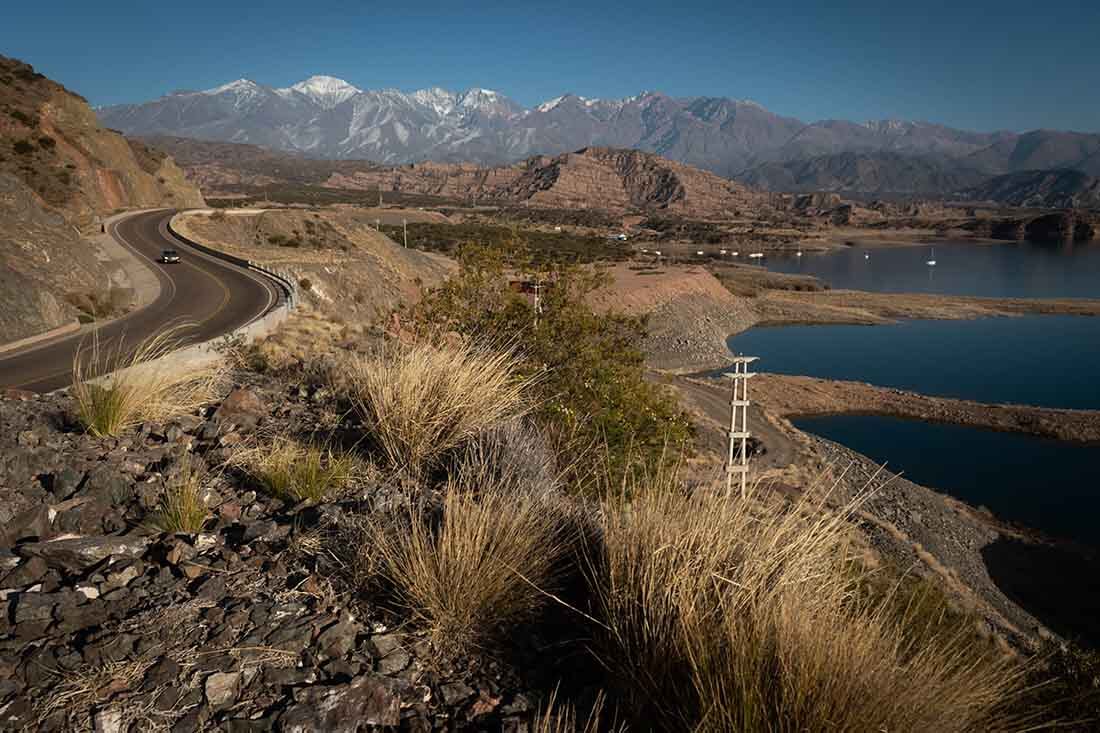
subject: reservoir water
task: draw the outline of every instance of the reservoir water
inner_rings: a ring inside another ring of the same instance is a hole
[[[1027,316],[959,321],[906,321],[884,326],[799,326],[755,328],[729,339],[731,351],[760,357],[759,370],[858,381],[930,394],[989,402],[1006,402],[1076,409],[1100,409],[1100,318],[1064,316]],[[998,515],[1056,535],[1100,547],[1100,446],[1081,445],[959,426],[939,425],[871,415],[838,415],[800,419],[796,425],[867,455],[916,482],[938,488],[972,504],[986,506]],[[1053,247],[1023,243],[998,245],[955,244],[914,247],[863,250],[854,248],[833,253],[769,260],[769,270],[818,275],[832,287],[888,292],[926,292],[997,297],[1100,297],[1100,246]],[[924,264],[934,255],[936,267]]]
[[[1100,448],[963,426],[934,424],[889,417],[864,415],[834,415],[802,418],[793,421],[798,428],[848,446],[914,482],[936,488],[975,506],[986,506],[999,517],[1044,530],[1048,534],[1100,547]]]
[[[888,248],[869,248],[853,247],[826,253],[807,252],[802,256],[769,257],[764,264],[772,271],[816,276],[837,289],[853,289],[883,292],[904,292],[1027,298],[1100,297],[1100,244],[1059,245],[1019,242],[996,244],[955,243],[932,246],[912,246]],[[936,265],[930,268],[925,261],[935,258]]]
[[[1100,409],[1100,318],[1072,316],[1025,316],[954,321],[909,320],[881,326],[830,325],[757,327],[729,339],[730,350],[761,357],[760,368],[768,372],[858,381],[930,394],[996,403],[1013,403],[1077,409]]]

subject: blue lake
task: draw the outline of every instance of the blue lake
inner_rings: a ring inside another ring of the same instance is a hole
[[[772,271],[817,276],[836,289],[854,289],[881,292],[905,292],[1004,297],[1057,298],[1064,297],[1100,297],[1100,244],[1052,245],[1021,242],[996,244],[953,243],[940,245],[875,248],[852,247],[826,253],[807,252],[802,256],[769,257],[764,264]],[[925,261],[935,258],[936,265],[930,268]]]
[[[850,447],[916,483],[939,489],[974,506],[986,506],[999,517],[1037,528],[1049,534],[1100,547],[1100,532],[1096,526],[1100,513],[1100,447],[1075,444],[954,425],[931,424],[889,417],[864,415],[835,415],[802,418],[792,421],[799,428]]]
[[[1014,403],[1076,409],[1100,409],[1100,318],[1065,316],[1025,316],[958,321],[911,320],[883,326],[795,326],[754,328],[728,340],[731,351],[760,357],[760,371],[860,381],[924,393],[994,403]],[[1057,535],[1100,547],[1100,447],[1045,440],[1024,435],[866,415],[838,415],[795,420],[797,426],[865,454],[918,483],[940,489],[974,505],[985,505],[999,516]],[[1020,243],[996,245],[953,244],[916,247],[885,249],[847,249],[832,253],[768,259],[770,270],[816,275],[834,288],[892,292],[924,292],[995,297],[1100,297],[1100,246],[1048,246]],[[936,267],[924,264],[934,255]]]
[[[866,382],[929,394],[990,402],[1003,402],[1080,409],[1100,409],[1100,318],[1069,316],[1026,316],[955,321],[910,320],[882,326],[858,326],[846,325],[757,327],[729,339],[731,351],[760,357],[759,369],[770,372]]]

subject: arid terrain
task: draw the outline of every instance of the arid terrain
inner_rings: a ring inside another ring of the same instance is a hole
[[[135,296],[130,276],[93,238],[99,233],[99,219],[124,208],[203,205],[202,196],[167,155],[102,128],[86,101],[18,61],[0,56],[0,309],[0,344],[34,335],[81,318],[88,319],[119,313],[131,305]]]

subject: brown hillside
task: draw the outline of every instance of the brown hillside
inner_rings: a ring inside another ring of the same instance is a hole
[[[109,264],[99,248],[81,235],[95,232],[95,218],[125,208],[203,205],[202,196],[168,156],[100,127],[87,101],[16,60],[0,56],[0,284],[0,343],[23,338],[73,320],[79,314],[121,310],[129,304],[126,277]]]
[[[767,199],[741,185],[707,172],[651,154],[633,150],[592,147],[553,157],[537,156],[517,165],[487,168],[466,164],[455,165],[424,163],[394,169],[357,171],[351,174],[336,171],[325,184],[331,187],[393,191],[555,208],[585,208],[616,212],[660,210],[701,217],[729,217],[739,209],[763,205]]]

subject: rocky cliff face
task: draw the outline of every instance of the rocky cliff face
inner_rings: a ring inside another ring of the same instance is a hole
[[[168,156],[101,127],[86,101],[18,61],[0,56],[0,270],[5,283],[0,293],[0,343],[22,338],[72,320],[79,312],[102,311],[102,306],[125,307],[108,285],[112,274],[99,263],[95,245],[81,238],[81,231],[93,232],[96,218],[120,209],[138,207],[203,205],[202,195]]]
[[[492,201],[555,208],[595,209],[616,212],[661,210],[684,215],[704,217],[729,217],[741,208],[764,205],[767,198],[752,192],[743,186],[710,173],[647,153],[609,148],[587,148],[553,157],[537,156],[515,166],[483,168],[467,164],[454,165],[427,163],[392,169],[363,170],[351,174],[334,173],[325,184],[334,187],[370,190],[397,191],[480,201]]]

